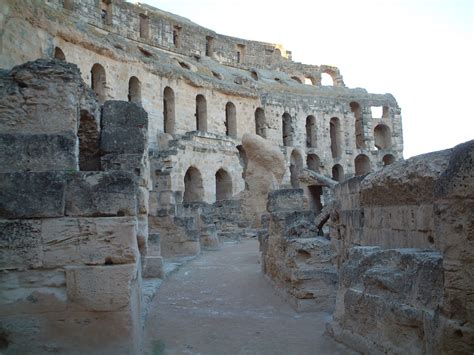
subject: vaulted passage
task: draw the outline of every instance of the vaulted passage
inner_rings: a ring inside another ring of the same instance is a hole
[[[339,164],[337,164],[333,166],[332,171],[332,176],[333,180],[340,182],[344,180],[344,172],[343,167]]]
[[[371,171],[371,167],[369,158],[365,155],[361,154],[356,157],[354,162],[355,166],[355,175],[357,176],[364,175],[370,172]]]
[[[306,118],[306,143],[307,147],[315,147],[316,145],[316,121],[314,116],[311,115]]]
[[[319,156],[315,154],[308,154],[307,159],[307,168],[313,171],[318,172],[320,171],[320,166],[321,164]]]
[[[199,131],[207,131],[207,103],[205,97],[200,94],[196,96],[196,111],[195,115],[196,119],[196,129]]]
[[[337,117],[333,117],[330,121],[330,131],[331,149],[332,157],[335,158],[340,158],[341,154],[341,135],[340,122],[338,118]]]
[[[233,138],[237,138],[237,129],[236,112],[236,108],[234,104],[232,102],[228,102],[225,109],[226,111],[226,135],[231,137]]]
[[[286,146],[292,146],[293,144],[293,139],[292,122],[292,118],[289,113],[285,112],[282,117],[282,131],[283,145]]]
[[[102,65],[95,63],[91,70],[91,87],[97,96],[98,100],[101,104],[105,102],[106,98],[106,75],[104,67]]]
[[[257,108],[255,112],[255,118],[256,134],[264,138],[266,138],[266,128],[265,113],[263,109],[261,108]]]
[[[169,87],[165,87],[163,94],[163,106],[164,128],[164,133],[175,134],[175,98],[174,91]]]
[[[227,171],[223,169],[219,169],[216,173],[215,175],[216,185],[216,199],[217,201],[222,200],[227,200],[232,198],[232,179],[230,175]]]
[[[374,143],[376,148],[380,150],[385,149],[389,149],[392,147],[391,134],[390,128],[386,125],[382,124],[378,124],[374,129]]]
[[[303,160],[301,154],[298,150],[294,149],[291,155],[290,162],[290,170],[291,184],[293,188],[299,188],[300,184],[299,183],[299,175],[301,174],[303,167]]]
[[[134,76],[132,76],[129,81],[128,90],[128,101],[133,102],[139,105],[141,105],[141,84],[138,78]]]
[[[382,160],[383,160],[384,167],[385,166],[389,165],[395,162],[395,158],[392,154],[388,154],[384,156]]]
[[[198,202],[203,201],[204,195],[204,190],[202,178],[200,171],[194,167],[190,167],[186,172],[184,177],[184,181],[185,189],[183,197],[183,203]]]

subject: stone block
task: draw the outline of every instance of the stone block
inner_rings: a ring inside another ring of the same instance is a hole
[[[0,269],[33,268],[42,266],[41,227],[41,220],[0,220]]]
[[[77,137],[71,133],[55,134],[0,134],[0,160],[2,163],[0,166],[0,173],[25,171],[40,172],[51,171],[78,170],[77,143]]]
[[[123,101],[117,101],[111,100],[105,102],[102,109],[102,118],[101,122],[103,127],[127,127],[131,129],[147,129],[148,125],[148,117],[146,111],[140,106],[134,103]]]
[[[125,308],[133,308],[138,287],[139,287],[138,279],[140,276],[139,269],[137,264],[124,264],[122,265],[88,266],[80,266],[66,267],[66,280],[68,299],[82,309],[90,311],[119,311]]]
[[[161,256],[146,256],[144,260],[143,277],[148,278],[164,278],[164,274],[163,259]]]
[[[0,218],[6,218],[10,219],[21,218],[43,218],[60,217],[64,215],[65,205],[65,199],[66,181],[64,173],[54,172],[18,172],[16,173],[6,173],[0,174]]]
[[[141,154],[145,151],[146,145],[146,130],[135,130],[124,127],[114,127],[116,126],[108,127],[107,126],[102,128],[100,143],[101,151],[107,154],[112,153],[130,153]]]
[[[137,240],[136,218],[132,217],[81,218],[67,218],[47,219],[42,220],[43,262],[44,267],[57,267],[75,265],[94,265],[136,263],[139,259]]]
[[[66,216],[91,216],[95,217],[104,216],[135,216],[137,213],[137,200],[138,188],[133,174],[121,171],[111,171],[107,172],[78,172],[69,176],[66,195]]]
[[[298,210],[302,210],[304,207],[304,193],[303,189],[282,189],[278,190],[272,191],[268,194],[268,201],[267,208],[268,212],[285,212]]]

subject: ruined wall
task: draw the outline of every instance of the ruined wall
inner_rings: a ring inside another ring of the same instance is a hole
[[[114,103],[107,103],[103,110],[105,118],[101,126],[99,107],[92,93],[82,81],[77,66],[58,61],[40,60],[15,67],[11,72],[1,71],[1,96],[0,108],[1,142],[0,159],[2,168],[0,180],[0,261],[1,277],[0,324],[3,350],[7,353],[27,353],[34,349],[38,352],[140,352],[142,323],[141,262],[139,243],[141,229],[147,235],[146,227],[140,227],[140,185],[144,186],[139,178],[146,144],[147,114],[135,104],[123,103],[128,110],[113,111]],[[125,142],[123,132],[120,142],[106,138],[111,133],[118,138],[117,120],[126,120],[129,124]],[[132,139],[139,160],[135,161],[125,154],[132,152],[123,149]],[[134,120],[141,121],[137,131],[130,123]],[[101,161],[97,160],[99,150],[106,153]],[[136,162],[139,172],[130,169]]]
[[[448,150],[426,154],[395,163],[377,172],[339,184],[335,189],[335,207],[331,215],[331,239],[338,250],[341,280],[338,287],[336,309],[329,330],[335,337],[362,352],[376,354],[388,352],[395,353],[470,353],[474,347],[470,293],[474,281],[468,270],[472,269],[472,259],[469,245],[472,232],[472,188],[474,184],[473,154],[474,142],[470,141]]]

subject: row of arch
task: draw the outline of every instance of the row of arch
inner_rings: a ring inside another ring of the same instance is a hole
[[[164,133],[175,134],[175,95],[173,89],[166,87],[163,93],[163,101]],[[96,63],[91,67],[91,87],[98,97],[99,102],[103,103],[106,99],[106,74],[103,65]],[[332,158],[340,158],[342,151],[342,137],[340,118],[334,117],[330,121],[330,137]],[[380,149],[390,149],[392,145],[390,128],[381,122],[373,129],[375,148]],[[195,113],[196,125],[196,131],[207,131],[208,127],[207,121],[207,102],[204,95],[200,94],[196,96],[196,109]],[[365,148],[361,108],[357,102],[351,102],[350,107],[356,118],[355,125],[356,148]],[[230,100],[225,107],[225,119],[226,135],[235,138],[237,137],[236,107]],[[290,114],[286,111],[282,116],[282,138],[284,146],[294,146],[294,125]],[[135,76],[131,76],[128,83],[128,100],[141,105],[141,81]],[[316,147],[316,119],[312,114],[306,117],[306,147]],[[264,109],[260,107],[255,110],[255,126],[257,135],[267,138],[267,127]],[[54,56],[58,59],[65,60],[64,54],[60,48],[56,47]]]
[[[200,202],[204,201],[204,186],[201,173],[198,168],[192,166],[187,169],[184,178],[184,184],[185,188],[183,196],[183,203]],[[220,168],[215,174],[215,181],[216,201],[232,199],[232,191],[233,187],[231,175],[224,169]]]

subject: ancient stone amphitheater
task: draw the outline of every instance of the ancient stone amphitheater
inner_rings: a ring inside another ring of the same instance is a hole
[[[354,351],[366,354],[472,354],[474,350],[474,140],[446,150],[403,160],[401,110],[392,94],[372,94],[361,88],[347,88],[338,67],[296,63],[281,45],[229,37],[200,26],[184,18],[146,5],[114,0],[0,0],[0,260],[0,354],[79,353],[143,354],[145,320],[161,283],[168,273],[168,261],[199,256],[204,249],[219,253],[223,244],[259,238],[261,271],[277,293],[299,312],[326,312],[330,317],[323,332]],[[333,85],[321,85],[324,75]]]

